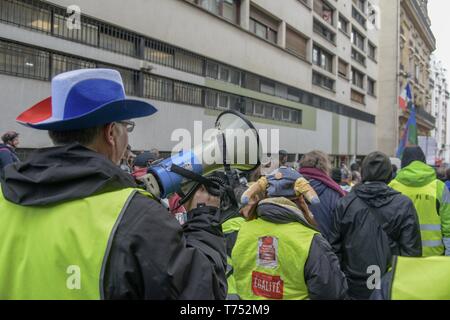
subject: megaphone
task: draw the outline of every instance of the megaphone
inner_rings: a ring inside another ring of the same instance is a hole
[[[244,172],[255,170],[260,164],[261,152],[259,136],[257,131],[253,124],[240,113],[235,111],[230,110],[221,113],[218,117],[215,123],[215,128],[211,130],[209,135],[202,144],[196,146],[191,150],[183,151],[152,166],[148,170],[148,175],[144,178],[147,190],[155,196],[162,198],[166,198],[174,193],[188,190],[193,182],[202,182],[205,176],[215,171],[233,168]]]

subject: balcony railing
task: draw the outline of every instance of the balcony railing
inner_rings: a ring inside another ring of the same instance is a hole
[[[436,122],[436,118],[432,116],[432,115],[422,108],[420,107],[419,106],[416,110],[417,115],[423,119],[430,123],[434,126],[435,126]]]

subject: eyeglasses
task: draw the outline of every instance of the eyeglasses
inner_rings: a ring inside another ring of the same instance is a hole
[[[117,123],[124,125],[126,128],[127,132],[132,133],[134,129],[136,124],[135,123],[135,122],[127,120],[122,120],[124,121],[117,121]]]

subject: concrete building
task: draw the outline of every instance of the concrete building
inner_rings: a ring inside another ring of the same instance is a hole
[[[435,156],[438,160],[446,163],[450,163],[450,145],[448,125],[448,117],[449,113],[448,106],[450,98],[450,94],[448,90],[447,70],[437,58],[433,56],[431,61],[430,76],[430,88],[432,92],[432,96],[431,100],[432,106],[431,110],[433,115],[436,119],[436,124],[435,129],[431,132],[431,136],[436,139],[438,149]]]
[[[409,116],[409,112],[403,112],[399,107],[398,99],[407,82],[410,81],[414,100],[417,110],[418,135],[428,136],[435,126],[436,118],[432,115],[431,104],[431,94],[429,82],[430,57],[432,52],[436,49],[436,41],[430,28],[431,23],[427,11],[427,0],[381,0],[380,5],[381,18],[380,33],[380,59],[382,63],[379,70],[379,90],[383,93],[379,98],[379,107],[377,115],[378,130],[377,135],[378,149],[392,156],[396,153],[401,132]]]
[[[367,154],[376,149],[376,132],[375,121],[378,103],[378,31],[367,16],[369,2],[365,0],[285,0],[281,1],[265,0],[98,0],[94,1],[82,0],[0,0],[0,80],[1,106],[0,131],[15,129],[22,133],[22,148],[34,148],[50,145],[46,134],[18,126],[14,122],[15,117],[27,107],[49,95],[51,77],[67,70],[95,67],[113,67],[121,72],[129,95],[152,101],[160,110],[153,118],[137,120],[137,128],[131,136],[131,143],[134,149],[156,148],[169,152],[177,142],[170,141],[171,133],[178,128],[192,129],[195,120],[202,120],[204,128],[212,127],[216,117],[222,110],[235,109],[245,114],[260,128],[280,128],[280,147],[290,152],[290,162],[302,154],[318,148],[336,157],[336,162]],[[77,15],[66,8],[75,3],[81,10],[80,29],[71,30],[67,23],[76,25]],[[370,0],[371,6],[378,7],[378,0]]]

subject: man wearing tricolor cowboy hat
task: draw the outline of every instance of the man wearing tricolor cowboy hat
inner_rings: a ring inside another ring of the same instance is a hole
[[[56,147],[38,150],[24,163],[8,167],[1,182],[0,201],[0,299],[223,299],[226,294],[226,252],[217,212],[218,199],[211,196],[201,187],[190,202],[189,222],[182,229],[178,223],[151,195],[138,190],[132,178],[118,167],[128,144],[128,133],[133,130],[134,124],[130,119],[149,116],[158,111],[146,102],[126,98],[121,77],[117,71],[106,69],[87,69],[69,72],[56,76],[52,82],[52,96],[21,114],[17,120],[28,127],[48,131]]]

